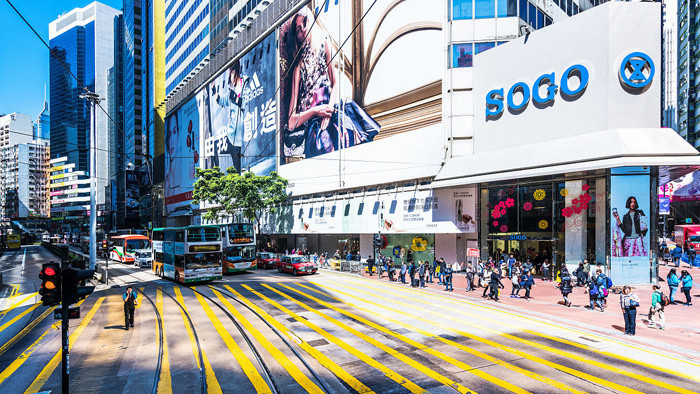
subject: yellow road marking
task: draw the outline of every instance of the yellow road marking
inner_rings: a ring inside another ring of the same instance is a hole
[[[463,319],[459,319],[452,316],[440,313],[430,309],[419,308],[414,304],[410,304],[394,300],[392,302],[409,306],[414,309],[418,309],[447,319],[479,329],[543,350],[556,354],[610,371],[640,380],[644,382],[678,392],[689,393],[693,392],[646,376],[625,370],[563,350],[558,349],[491,329]],[[471,334],[454,329],[450,330],[490,345],[541,363],[562,371],[591,380],[623,392],[636,392],[638,391],[596,377],[549,361]],[[364,293],[374,297],[389,300],[388,298],[347,286],[336,284],[338,286],[345,287],[354,291]],[[483,317],[467,312],[445,307],[446,308],[478,319]],[[410,299],[426,304],[433,305],[411,296]],[[415,315],[411,315],[420,320],[431,323],[431,321]],[[509,324],[499,320],[498,324]],[[320,287],[327,288],[323,285],[315,284]],[[346,293],[342,293],[352,297],[357,298]],[[483,318],[487,321],[492,319]],[[381,306],[386,309],[391,308]],[[407,313],[396,311],[400,313]]]
[[[181,304],[185,311],[180,310],[190,341],[193,354],[197,364],[198,368],[201,368],[194,335],[185,314],[188,311],[179,287],[174,287],[174,291],[176,296],[177,301]],[[204,349],[201,349],[203,362],[204,363],[207,387],[207,391],[211,393],[222,393],[222,390],[213,370]]]
[[[54,311],[55,307],[50,307],[42,313],[39,317],[34,320],[22,330],[11,339],[0,347],[0,355],[4,354],[6,351],[21,339],[37,325],[48,315]]]
[[[299,322],[321,335],[330,342],[333,343],[362,361],[368,365],[384,373],[386,377],[396,382],[410,391],[414,393],[427,393],[427,391],[409,380],[350,345],[331,334],[292,311],[266,296],[252,289],[250,286],[243,284],[242,286],[258,297],[266,301],[280,310],[292,317]]]
[[[217,298],[223,303],[232,314],[245,328],[270,354],[276,361],[282,365],[289,374],[309,393],[323,393],[323,391],[302,372],[287,356],[276,347],[249,322],[228,300],[223,297],[219,291],[212,289]]]
[[[432,338],[471,354],[484,359],[494,364],[502,366],[508,369],[552,386],[563,391],[581,394],[585,392],[571,387],[555,380],[542,376],[536,373],[511,364],[507,362],[454,341],[442,337],[414,326],[386,316],[382,316],[382,318],[393,323],[398,324],[412,331],[417,332],[424,336]],[[305,285],[301,283],[296,284],[307,289],[324,295],[362,311],[373,314],[373,312],[335,297],[329,295]],[[391,309],[370,301],[360,299],[360,300],[376,306],[382,308],[406,315],[398,310]],[[334,291],[349,296],[351,296],[338,290],[332,289]],[[439,326],[444,329],[450,329],[446,327]]]
[[[402,341],[446,362],[515,393],[529,393],[529,392],[499,378],[493,376],[443,353],[433,349],[421,343],[386,328],[378,324],[361,317],[355,314],[336,307],[328,303],[301,291],[279,283],[276,284],[303,296],[337,312]],[[452,387],[461,392],[470,392],[471,390],[448,378],[420,364],[421,368],[417,368],[422,372],[434,379],[444,384]],[[412,363],[407,363],[415,367]],[[320,312],[315,313],[320,314]]]
[[[255,388],[258,393],[272,393],[271,389],[252,363],[226,329],[218,318],[211,309],[204,298],[199,293],[195,293],[195,295],[202,307],[214,326],[216,330],[224,341],[231,353],[239,364]]]
[[[42,304],[40,303],[36,303],[30,307],[8,322],[0,326],[0,332],[4,331],[5,329],[34,310]]]
[[[589,337],[606,341],[637,350],[660,356],[697,367],[700,367],[700,363],[667,354],[663,355],[656,353],[652,350],[643,348],[632,344],[623,342],[611,337],[602,336],[572,328],[549,322],[536,317],[527,316],[502,309],[496,309],[475,302],[467,299],[455,299],[451,297],[442,297],[428,292],[424,292],[416,289],[402,289],[402,291],[414,291],[419,293],[423,296],[427,296],[442,301],[461,306],[469,305],[493,313],[507,315],[527,324],[535,323],[541,326],[567,331],[576,335],[580,335],[584,334]],[[577,346],[582,348],[608,356],[673,375],[700,382],[700,377],[688,375],[656,364],[652,364],[634,360],[611,352],[596,349],[583,344],[577,344]],[[360,280],[367,282],[367,279],[359,279],[338,273],[330,272],[332,274],[339,277],[341,276],[348,277],[359,284]],[[377,282],[383,287],[387,289],[397,289],[399,287],[382,282]],[[553,337],[549,339],[565,343],[561,338]],[[530,331],[536,335],[546,337],[541,333]],[[379,290],[376,286],[365,286],[372,288]]]
[[[280,323],[266,312],[228,285],[224,285],[225,288],[261,315],[264,319],[275,327],[279,331],[283,333],[319,362],[320,364],[328,369],[340,379],[344,381],[355,390],[360,393],[373,393],[373,391],[358,380],[329,358],[302,339],[295,335],[285,326]]]
[[[35,292],[34,293],[30,293],[25,295],[23,298],[11,305],[11,306],[0,313],[0,318],[15,308],[19,305],[24,303],[25,302],[29,299],[34,297],[39,293]]]
[[[163,328],[163,352],[160,375],[157,389],[158,393],[164,392],[165,393],[172,393],[172,383],[170,369],[168,344],[164,327]],[[159,315],[160,315],[163,326],[164,326],[165,317],[163,311],[163,299],[162,290],[157,288],[156,303],[156,307]],[[158,318],[156,321],[156,336],[158,336],[159,326]]]
[[[48,329],[33,343],[16,359],[0,374],[0,385],[19,368],[28,358],[36,349],[36,348],[41,342],[47,334],[51,331],[53,327]]]
[[[25,394],[34,393],[38,392],[44,385],[58,365],[60,364],[62,356],[61,350],[59,350],[52,358],[49,362],[41,371],[25,392]],[[90,322],[101,305],[105,298],[106,297],[100,297],[96,302],[77,328],[69,338],[69,349],[71,349],[79,337]]]
[[[463,393],[468,393],[473,392],[462,385],[453,381],[426,367],[420,363],[371,337],[357,330],[338,320],[333,318],[282,292],[266,284],[261,285],[267,288],[307,310],[319,315],[327,321],[347,331],[388,354],[430,377]],[[414,392],[423,392],[426,390],[407,379],[401,378],[412,386],[403,386]],[[363,353],[356,350],[356,353]],[[249,286],[242,285],[247,288]]]

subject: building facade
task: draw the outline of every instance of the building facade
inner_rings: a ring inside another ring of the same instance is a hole
[[[102,102],[95,112],[95,143],[97,188],[96,193],[98,204],[105,204],[105,192],[109,185],[109,157],[110,145],[109,130],[108,71],[115,66],[114,55],[114,23],[119,11],[98,2],[93,2],[85,7],[71,10],[49,24],[49,44],[54,55],[49,57],[50,89],[50,104],[53,115],[50,123],[51,133],[52,158],[66,157],[69,162],[75,164],[78,171],[89,172],[90,125],[91,121],[89,106],[86,100],[79,98],[86,88],[102,97]]]
[[[210,52],[210,33],[209,29],[210,23],[210,0],[196,0],[192,1],[182,0],[170,0],[165,2],[165,62],[166,94],[170,94],[174,89],[194,71],[201,62],[207,58]]]
[[[678,72],[677,70],[678,86],[677,90],[678,112],[677,118],[678,126],[678,133],[690,143],[697,148],[697,135],[698,127],[696,119],[698,115],[696,82],[697,52],[695,45],[698,38],[694,20],[697,14],[695,2],[687,0],[678,0],[678,21],[677,26],[678,36],[677,41],[678,45],[677,58]]]
[[[49,104],[46,98],[46,93],[45,95],[43,109],[37,117],[35,128],[36,132],[33,139],[37,139],[48,142],[50,141],[50,115]]]
[[[2,220],[14,220],[32,218],[45,218],[49,216],[48,165],[49,153],[48,142],[40,139],[32,140],[32,124],[30,116],[17,113],[13,113],[0,117],[0,207]]]
[[[51,198],[51,211],[52,229],[56,232],[60,232],[68,234],[79,234],[84,232],[89,225],[90,199],[90,180],[85,171],[78,170],[76,164],[71,162],[65,157],[50,159],[50,181],[49,185]]]

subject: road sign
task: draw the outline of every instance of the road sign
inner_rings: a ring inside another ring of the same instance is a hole
[[[669,215],[670,213],[670,197],[666,196],[660,196],[659,199],[659,214],[662,215]]]
[[[477,259],[480,255],[479,254],[479,250],[476,248],[467,248],[467,257],[477,257]]]
[[[76,319],[80,318],[80,308],[78,307],[70,307],[68,310],[68,318],[71,319]],[[62,309],[58,309],[54,310],[54,319],[57,320],[62,320],[63,317],[62,313]]]

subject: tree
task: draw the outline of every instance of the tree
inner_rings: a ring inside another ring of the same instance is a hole
[[[213,205],[204,213],[203,218],[214,221],[231,216],[240,212],[247,219],[255,222],[259,229],[261,216],[264,211],[275,212],[277,207],[287,199],[286,189],[289,181],[281,177],[274,171],[268,176],[261,176],[248,172],[241,174],[237,173],[235,167],[231,167],[223,174],[217,166],[212,169],[197,169],[197,179],[194,184],[193,203],[207,202]]]

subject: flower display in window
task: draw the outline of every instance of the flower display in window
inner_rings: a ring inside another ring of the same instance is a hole
[[[523,204],[523,209],[526,211],[530,211],[533,207],[533,206],[531,202],[527,202]]]
[[[499,222],[494,220],[492,224],[493,224],[494,227],[497,227],[499,223]]]
[[[549,224],[547,220],[541,220],[538,224],[539,228],[543,230],[548,228],[549,226]]]
[[[546,192],[542,189],[538,189],[534,192],[533,197],[538,201],[542,201],[546,196]]]
[[[423,239],[419,237],[415,237],[417,238],[413,238],[411,248],[411,250],[418,252],[426,250],[428,245],[428,241]]]
[[[583,210],[581,206],[576,206],[572,207],[574,213],[576,214],[580,214],[582,211]]]
[[[514,199],[510,198],[509,198],[505,200],[505,206],[509,208],[514,206],[515,204]]]
[[[590,189],[590,186],[587,184],[585,184],[582,186],[582,190],[586,192]]]
[[[500,227],[500,231],[504,233],[508,231],[508,226],[506,225],[501,225]]]
[[[562,209],[562,215],[567,218],[572,216],[573,214],[573,209],[570,207],[566,207]]]
[[[568,195],[568,189],[564,188],[565,189],[560,190],[560,195],[564,197]]]

